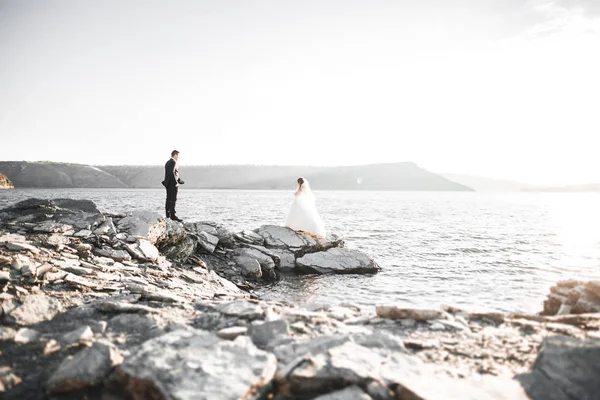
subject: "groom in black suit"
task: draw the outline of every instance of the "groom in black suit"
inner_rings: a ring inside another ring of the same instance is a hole
[[[179,151],[175,150],[171,154],[171,159],[166,162],[165,167],[165,179],[161,182],[166,188],[167,194],[165,210],[166,208],[166,217],[179,222],[183,221],[176,216],[175,208],[179,186],[185,183],[179,176],[179,168],[178,163]]]

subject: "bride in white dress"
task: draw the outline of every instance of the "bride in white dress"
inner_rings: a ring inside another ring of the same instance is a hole
[[[310,188],[308,181],[301,177],[297,179],[298,184],[298,188],[295,194],[295,197],[291,205],[290,210],[285,225],[290,228],[296,231],[301,231],[322,237],[326,237],[326,232],[324,224],[317,210],[315,197]]]

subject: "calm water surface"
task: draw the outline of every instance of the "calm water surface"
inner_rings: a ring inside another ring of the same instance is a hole
[[[384,269],[375,276],[339,276],[289,277],[261,291],[262,297],[306,303],[333,302],[352,302],[368,305],[394,302],[429,307],[445,304],[510,311],[538,311],[549,288],[557,280],[571,278],[600,279],[600,193],[576,194],[524,193],[506,194],[460,193],[350,192],[317,192],[318,206],[329,230],[344,235],[348,247],[360,249],[372,255]],[[236,229],[252,229],[264,224],[283,224],[292,193],[273,191],[214,191],[181,189],[178,203],[178,214],[186,220],[216,220]],[[165,195],[163,190],[17,189],[0,192],[0,207],[31,197],[53,198],[60,197],[92,199],[101,209],[118,212],[133,209],[153,209],[162,213]]]

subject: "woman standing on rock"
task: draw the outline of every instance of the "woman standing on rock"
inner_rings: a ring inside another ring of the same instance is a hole
[[[315,235],[322,237],[326,237],[326,232],[324,224],[317,210],[315,197],[310,188],[308,181],[301,177],[297,179],[298,187],[288,215],[286,221],[285,225],[293,230],[300,231]]]

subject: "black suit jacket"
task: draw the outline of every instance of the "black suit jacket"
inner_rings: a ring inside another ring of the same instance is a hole
[[[180,178],[179,173],[179,168],[177,162],[172,158],[166,162],[165,167],[165,178],[163,182],[162,181],[163,186],[168,187],[177,187],[181,183],[183,183]]]

